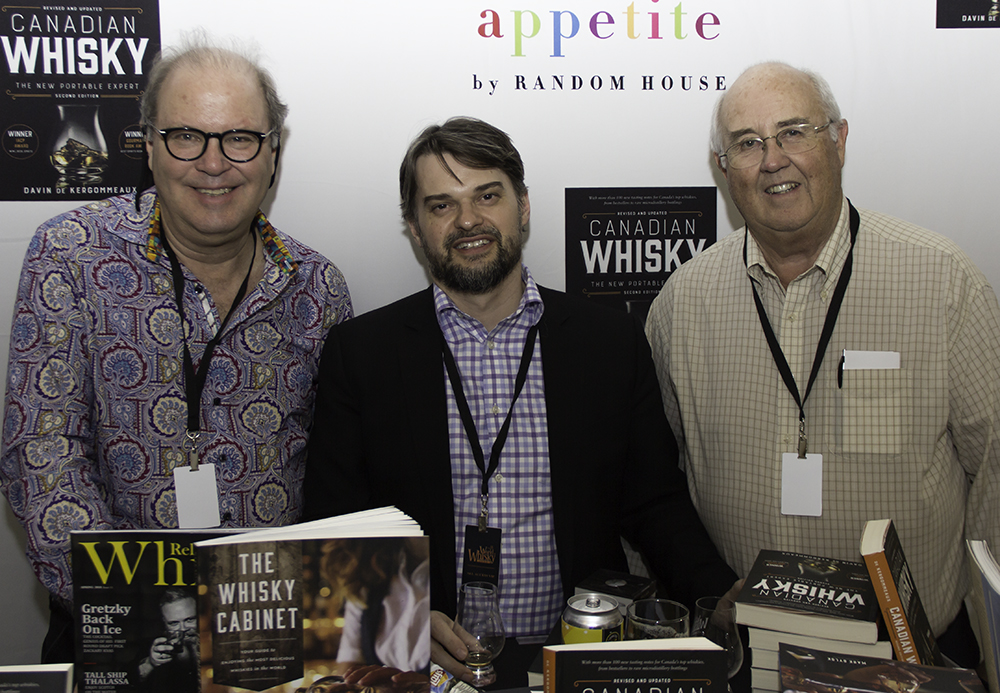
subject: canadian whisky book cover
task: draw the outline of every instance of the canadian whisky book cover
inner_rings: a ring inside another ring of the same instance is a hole
[[[930,626],[895,527],[890,519],[868,520],[862,533],[860,549],[872,581],[897,659],[915,663],[941,666],[946,665]]]
[[[416,525],[406,528],[385,527],[381,537],[359,526],[325,526],[309,523],[282,529],[257,531],[198,544],[201,641],[201,690],[205,693],[247,691],[290,693],[309,686],[359,683],[359,672],[391,684],[395,691],[426,691],[429,687],[430,632],[428,540]]]
[[[651,303],[674,270],[712,245],[716,239],[716,190],[712,187],[691,187],[594,188],[565,188],[565,292],[630,312],[644,323]]]
[[[195,542],[219,535],[222,530],[95,530],[74,532],[71,536],[71,558],[73,567],[76,662],[75,673],[81,693],[126,693],[132,691],[173,691],[198,693],[197,573]]]
[[[782,644],[779,653],[781,690],[786,692],[819,693],[985,693],[985,687],[975,671],[967,669],[930,666],[890,659],[847,655]]]
[[[600,693],[614,693],[624,691],[631,693],[726,693],[728,689],[726,654],[723,649],[704,637],[632,641],[616,641],[544,646],[543,651],[543,693],[562,693],[569,691]]]
[[[863,563],[776,550],[762,549],[749,572],[743,589],[736,603],[736,620],[743,625],[833,639],[875,644],[878,638],[879,606],[867,571]]]
[[[160,13],[158,0],[134,0],[125,4],[111,0],[26,0],[4,5],[0,14],[0,40],[5,60],[0,61],[0,107],[4,116],[0,133],[4,169],[0,181],[0,200],[25,201],[52,201],[95,200],[136,190],[144,165],[144,138],[139,123],[139,101],[146,89],[148,73],[160,48]]]

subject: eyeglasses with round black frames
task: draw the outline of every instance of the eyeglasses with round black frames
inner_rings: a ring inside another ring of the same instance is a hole
[[[259,154],[264,140],[273,133],[273,130],[264,133],[241,129],[235,129],[224,132],[214,132],[208,133],[191,127],[178,127],[154,130],[162,136],[168,153],[175,158],[182,161],[191,161],[199,159],[207,150],[209,139],[218,138],[223,155],[229,160],[235,163],[245,163],[251,161]]]
[[[765,142],[770,139],[775,139],[779,147],[787,154],[799,154],[813,149],[817,146],[819,133],[832,125],[835,121],[830,121],[823,125],[798,124],[783,128],[774,135],[763,137],[755,136],[742,138],[726,149],[723,155],[727,160],[729,166],[735,169],[749,168],[760,164],[763,159],[765,150]]]

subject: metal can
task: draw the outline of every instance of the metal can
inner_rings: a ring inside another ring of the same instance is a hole
[[[582,593],[569,598],[561,620],[562,643],[582,643],[623,640],[623,619],[617,600],[606,595],[595,593]]]

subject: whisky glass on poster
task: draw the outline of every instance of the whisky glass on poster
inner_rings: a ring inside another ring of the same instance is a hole
[[[474,638],[475,642],[471,644],[465,640],[469,651],[464,663],[474,672],[475,678],[471,683],[478,688],[496,681],[496,675],[492,662],[503,648],[506,636],[499,609],[498,592],[496,585],[486,582],[471,582],[461,585],[458,597],[458,604],[455,625],[463,629]]]

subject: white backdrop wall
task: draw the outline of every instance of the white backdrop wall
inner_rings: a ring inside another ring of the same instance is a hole
[[[357,312],[365,312],[425,286],[428,281],[398,215],[397,167],[407,144],[424,126],[461,113],[486,119],[509,132],[524,157],[533,212],[526,260],[540,283],[563,288],[564,187],[682,186],[719,184],[707,147],[708,118],[719,91],[751,63],[774,58],[816,70],[828,78],[850,125],[844,188],[857,206],[881,210],[947,234],[973,256],[995,287],[1000,286],[1000,258],[997,253],[1000,144],[996,119],[1000,109],[1000,32],[987,29],[935,29],[935,0],[662,0],[383,0],[376,2],[329,0],[160,0],[163,45],[175,45],[184,31],[201,25],[218,37],[257,41],[289,107],[279,180],[264,206],[273,223],[334,259],[347,277]],[[0,663],[28,663],[37,657],[47,613],[44,592],[26,565],[23,534],[5,503],[0,529],[0,610],[8,626],[0,631]],[[0,363],[6,363],[9,323],[21,260],[31,234],[40,223],[67,208],[67,203],[0,202]],[[737,211],[719,194],[719,237],[742,224]],[[500,38],[479,35],[492,10],[498,19]],[[573,13],[580,23],[575,37],[555,40],[554,29],[569,37]],[[515,18],[523,36],[516,42]]]

